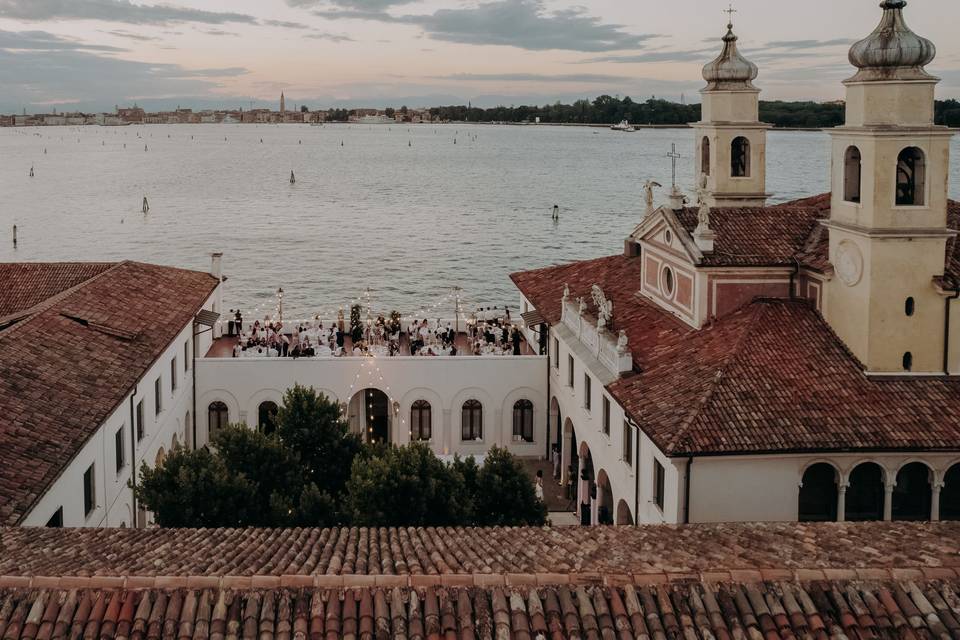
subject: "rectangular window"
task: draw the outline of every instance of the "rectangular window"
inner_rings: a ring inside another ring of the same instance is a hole
[[[143,400],[140,400],[136,406],[136,435],[138,443],[142,441],[145,435],[144,413]]]
[[[171,392],[172,394],[176,391],[177,387],[177,377],[178,373],[177,366],[177,361],[176,357],[173,357],[170,364],[171,374]]]
[[[588,373],[585,372],[584,377],[584,393],[583,406],[587,411],[591,411],[592,403],[592,386],[591,379]]]
[[[191,354],[190,351],[190,343],[189,338],[184,344],[184,371],[189,371],[190,367]]]
[[[155,380],[154,386],[155,406],[155,416],[157,416],[161,413],[162,407],[162,376],[158,376]]]
[[[627,421],[624,421],[623,426],[623,449],[622,454],[623,460],[628,466],[633,466],[633,430]]]
[[[661,463],[657,460],[654,460],[653,496],[654,503],[663,511],[664,506],[664,498],[665,470]]]
[[[61,506],[56,510],[47,522],[45,526],[52,528],[59,528],[63,527],[63,507]]]
[[[556,337],[553,341],[554,353],[554,364],[555,368],[559,370],[560,366],[560,352],[559,341]]]
[[[115,468],[118,475],[125,465],[125,450],[124,441],[125,425],[116,431],[115,436]]]
[[[85,516],[89,516],[94,510],[96,506],[95,467],[92,463],[84,473],[83,478],[83,488],[84,512]]]
[[[605,435],[609,437],[610,433],[610,427],[611,407],[609,398],[603,395],[602,406],[602,423],[604,436]]]
[[[568,355],[568,386],[572,388],[574,387],[574,360],[572,355]]]

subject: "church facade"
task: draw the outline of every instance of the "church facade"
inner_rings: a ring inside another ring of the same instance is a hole
[[[847,81],[846,124],[832,131],[831,193],[770,206],[765,177],[766,126],[758,120],[757,67],[741,55],[730,24],[719,57],[704,67],[703,120],[694,126],[698,202],[690,208],[675,185],[666,206],[648,209],[620,255],[512,275],[526,309],[537,311],[543,323],[529,332],[550,331],[550,437],[560,448],[563,483],[574,481],[581,522],[706,522],[710,521],[960,519],[960,314],[954,302],[960,295],[960,257],[956,245],[960,205],[947,199],[950,130],[933,125],[935,78],[925,71],[936,49],[906,26],[903,0],[885,0],[878,29],[851,48],[849,58],[857,72]],[[630,358],[630,368],[607,366],[593,345],[606,340]]]

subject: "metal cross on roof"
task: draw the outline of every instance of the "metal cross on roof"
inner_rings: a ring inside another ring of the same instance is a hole
[[[733,15],[739,11],[735,10],[731,2],[728,9],[722,11],[728,14],[728,23],[732,26]]]
[[[676,187],[676,182],[677,162],[682,156],[676,150],[676,145],[674,142],[671,146],[671,151],[665,157],[671,158],[672,168],[672,186]]]

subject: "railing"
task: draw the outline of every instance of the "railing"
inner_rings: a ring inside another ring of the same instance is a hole
[[[598,329],[585,314],[581,314],[579,303],[568,299],[562,301],[561,318],[562,322],[603,366],[615,375],[619,376],[632,370],[632,355],[629,349],[620,347],[618,337],[606,329]]]

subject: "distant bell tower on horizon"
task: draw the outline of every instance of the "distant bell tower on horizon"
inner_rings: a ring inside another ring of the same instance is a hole
[[[831,216],[824,224],[829,228],[829,254],[835,273],[826,293],[825,316],[841,338],[864,365],[867,373],[938,374],[949,368],[944,351],[944,299],[952,295],[934,280],[945,273],[944,257],[948,240],[954,235],[947,227],[949,161],[951,130],[934,124],[935,87],[940,80],[924,70],[937,54],[932,42],[915,34],[904,21],[905,0],[883,0],[881,23],[869,36],[851,46],[848,59],[858,72],[846,81],[846,124],[832,130]]]
[[[702,91],[702,121],[693,124],[696,136],[695,170],[699,180],[706,176],[707,203],[714,207],[764,206],[769,195],[766,191],[766,134],[770,126],[759,121],[759,90],[752,82],[758,75],[758,67],[739,53],[737,46],[738,37],[734,34],[732,16],[736,12],[732,7],[725,12],[730,15],[721,54],[703,68],[703,77],[708,83]]]
[[[280,103],[280,111],[281,115],[286,113],[285,102],[285,97],[283,92],[281,92]]]

